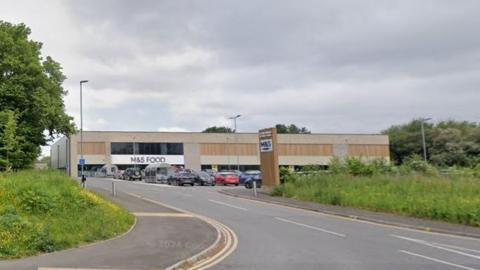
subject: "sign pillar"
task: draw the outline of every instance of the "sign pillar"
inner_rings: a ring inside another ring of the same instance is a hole
[[[260,167],[262,175],[262,185],[272,188],[280,184],[279,165],[278,157],[277,138],[277,132],[276,128],[268,128],[259,130],[260,162]]]

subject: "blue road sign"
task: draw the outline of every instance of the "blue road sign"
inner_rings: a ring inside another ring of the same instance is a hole
[[[85,165],[85,159],[80,159],[79,161],[79,165]]]

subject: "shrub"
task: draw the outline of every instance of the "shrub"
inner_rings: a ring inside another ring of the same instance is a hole
[[[320,165],[313,164],[309,164],[302,167],[302,169],[303,172],[313,172],[322,170],[322,169]]]
[[[288,168],[282,167],[281,166],[279,171],[280,177],[280,181],[282,184],[285,183],[286,178],[291,174],[291,172]]]
[[[438,175],[438,169],[424,161],[419,155],[413,155],[411,156],[405,160],[402,166],[404,167],[404,172],[412,172],[422,173],[428,175]]]
[[[381,159],[376,159],[372,161],[370,165],[371,165],[375,175],[382,174],[386,174],[394,172],[394,167],[389,161],[379,158]]]
[[[360,158],[352,157],[348,157],[345,159],[345,163],[347,170],[347,172],[352,175],[357,176],[363,175],[364,176],[370,176],[374,174],[374,171],[373,166],[367,163],[362,161]]]
[[[334,174],[340,174],[347,173],[347,169],[342,160],[337,157],[335,157],[330,160],[329,167],[330,172]]]

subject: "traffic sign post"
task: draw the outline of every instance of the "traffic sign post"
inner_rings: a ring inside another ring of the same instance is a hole
[[[86,159],[83,158],[79,159],[79,165],[80,165],[82,169],[81,176],[81,182],[84,189],[86,186],[86,178],[83,172],[83,168],[85,164],[85,160]]]

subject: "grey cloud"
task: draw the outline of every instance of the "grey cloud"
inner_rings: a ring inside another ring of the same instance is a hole
[[[480,100],[478,89],[480,81],[480,39],[477,28],[480,23],[480,2],[474,1],[213,1],[90,1],[62,2],[76,32],[82,38],[72,50],[72,59],[82,61],[78,66],[68,70],[91,79],[90,87],[103,94],[109,88],[134,93],[137,102],[150,111],[155,111],[156,104],[161,104],[163,121],[157,120],[149,123],[137,124],[133,128],[155,130],[159,127],[175,126],[198,131],[208,125],[229,124],[226,118],[229,114],[243,113],[240,130],[253,130],[279,122],[292,122],[307,126],[318,132],[377,132],[391,124],[426,115],[439,119],[454,118],[478,121],[476,107]],[[108,121],[125,108],[125,103],[103,112],[99,103],[93,114]],[[106,129],[119,129],[118,124],[107,124]],[[76,87],[75,81],[67,81],[71,87]],[[145,98],[139,101],[138,94],[143,94]]]

